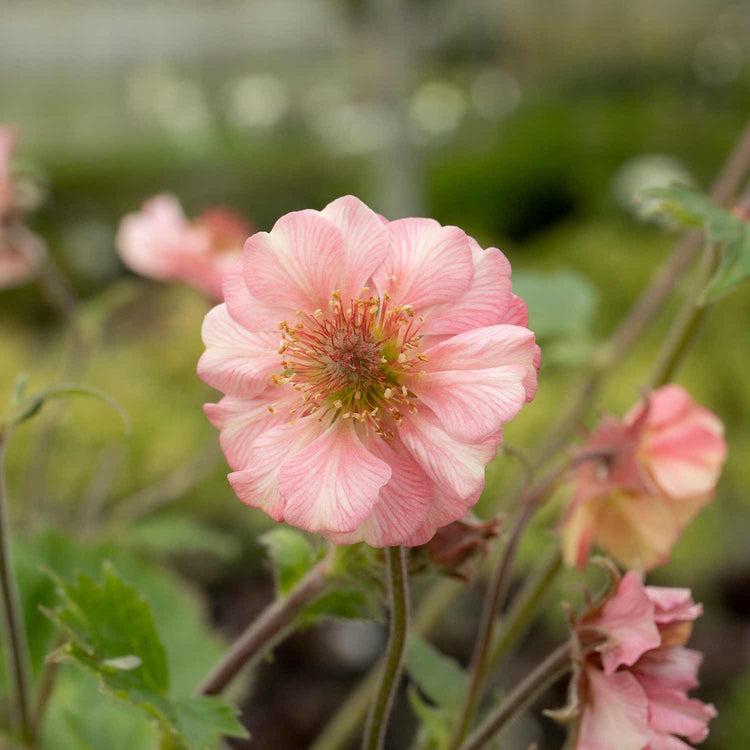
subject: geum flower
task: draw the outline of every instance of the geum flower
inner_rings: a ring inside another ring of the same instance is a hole
[[[708,735],[708,722],[717,715],[713,706],[687,696],[687,692],[698,685],[697,675],[702,659],[702,653],[683,647],[690,635],[693,620],[702,614],[702,606],[693,602],[689,589],[644,586],[635,572],[630,571],[617,583],[610,596],[573,622],[574,635],[584,656],[576,668],[570,688],[569,705],[560,712],[549,712],[572,722],[575,750],[687,750],[691,747],[676,734],[692,743],[701,743]]]
[[[213,301],[222,300],[222,277],[235,263],[241,255],[244,241],[252,231],[252,227],[233,212],[224,208],[207,209],[192,222],[187,219],[177,199],[173,195],[162,194],[147,200],[139,212],[126,215],[121,222],[116,240],[119,255],[125,265],[138,274],[161,281],[182,281],[199,290]]]
[[[625,567],[648,570],[665,562],[689,521],[712,499],[726,453],[722,422],[710,411],[696,404],[682,387],[671,384],[655,390],[629,412],[622,421],[606,417],[580,450],[580,456],[601,452],[602,459],[581,462],[572,473],[569,484],[571,499],[562,519],[561,532],[564,556],[568,564],[584,567],[592,544],[598,545]]]
[[[484,250],[461,230],[423,217],[387,222],[353,196],[332,201],[322,212],[308,210],[289,213],[278,220],[270,233],[259,232],[247,240],[243,257],[224,279],[224,303],[208,313],[202,332],[207,349],[197,368],[203,380],[227,395],[217,404],[206,404],[205,412],[221,433],[221,444],[232,471],[228,478],[241,501],[265,511],[271,518],[323,535],[339,545],[363,541],[375,546],[418,545],[430,540],[436,529],[459,519],[476,502],[484,486],[484,470],[502,440],[502,425],[512,419],[535,394],[540,353],[528,328],[525,304],[511,293],[510,264],[497,248]]]

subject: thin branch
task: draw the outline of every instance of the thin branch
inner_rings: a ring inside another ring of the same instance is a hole
[[[389,547],[386,552],[390,609],[390,630],[387,651],[378,691],[373,702],[365,730],[362,746],[362,750],[382,750],[384,743],[393,702],[398,689],[406,647],[409,613],[409,597],[405,547]]]
[[[479,750],[484,746],[525,708],[531,700],[553,684],[572,668],[572,648],[569,641],[558,648],[524,678],[507,696],[500,706],[492,712],[480,726],[464,743],[459,746],[459,750]]]
[[[5,453],[10,435],[8,429],[0,426],[0,593],[3,603],[4,625],[8,673],[12,699],[15,703],[14,710],[14,719],[24,738],[29,740],[32,736],[29,703],[30,674],[28,648],[20,599],[11,560],[10,535],[4,469]]]
[[[228,650],[202,682],[197,691],[199,694],[210,695],[220,694],[231,682],[246,664],[264,651],[267,646],[276,641],[278,635],[288,627],[302,611],[308,605],[322,594],[328,585],[328,576],[332,557],[328,555],[315,565],[286,596],[277,598],[231,645]]]

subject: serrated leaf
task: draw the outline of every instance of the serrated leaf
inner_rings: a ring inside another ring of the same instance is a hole
[[[239,542],[236,537],[208,526],[184,515],[172,513],[144,519],[128,528],[127,543],[153,553],[165,555],[180,553],[200,553],[212,555],[225,560],[230,560],[238,556],[241,550]]]
[[[158,722],[163,733],[169,736],[174,747],[186,750],[210,750],[220,736],[246,737],[247,733],[236,719],[236,710],[220,698],[203,697],[171,699],[167,695],[169,680],[166,654],[147,604],[140,597],[135,589],[122,581],[110,565],[105,564],[103,581],[99,585],[88,576],[79,574],[74,584],[57,581],[63,603],[48,615],[63,628],[69,639],[51,658],[75,664],[95,674],[103,689],[143,710]]]
[[[289,527],[284,526],[272,530],[261,536],[260,540],[267,549],[272,561],[277,588],[281,594],[287,593],[310,569],[320,559],[321,554],[311,543],[307,536],[301,532]]]
[[[406,670],[425,695],[436,704],[451,712],[457,710],[463,700],[468,684],[468,677],[456,660],[444,655],[425,639],[413,635],[409,637],[405,664]]]
[[[65,630],[69,640],[55,658],[76,662],[98,675],[110,690],[117,692],[140,690],[166,695],[169,685],[166,653],[158,634],[148,606],[135,589],[122,581],[111,565],[105,565],[103,582],[98,584],[85,574],[79,574],[75,583],[57,582],[64,603],[49,615]],[[132,670],[123,670],[110,665],[108,661],[120,659],[123,655],[136,656],[141,663]]]
[[[588,334],[598,302],[598,294],[594,286],[580,274],[569,270],[550,273],[543,273],[528,271],[513,271],[513,291],[524,299],[528,307],[530,326],[540,340],[555,338],[574,338]]]
[[[664,188],[653,188],[643,192],[645,198],[661,200],[660,211],[670,214],[687,226],[700,226],[704,229],[707,241],[710,245],[719,244],[721,249],[721,257],[719,267],[708,284],[702,298],[703,303],[713,302],[729,294],[742,282],[750,277],[750,224],[722,208],[708,197],[690,188],[680,185],[674,185]]]

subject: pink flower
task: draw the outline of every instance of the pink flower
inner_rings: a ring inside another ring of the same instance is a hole
[[[570,712],[578,717],[575,750],[684,750],[691,747],[676,736],[684,737],[690,743],[701,743],[708,735],[708,723],[717,713],[713,706],[687,697],[687,691],[698,685],[697,674],[703,656],[698,652],[683,647],[691,632],[691,624],[702,612],[701,606],[694,603],[689,590],[644,586],[632,570],[622,578],[612,596],[579,619],[575,626],[576,635],[586,655],[572,683]],[[604,642],[593,650],[586,649],[586,644],[604,638]]]
[[[664,563],[687,524],[712,497],[726,454],[722,423],[714,414],[693,402],[686,390],[676,385],[667,385],[656,390],[642,403],[633,408],[621,422],[606,417],[581,449],[582,454],[601,451],[604,457],[600,460],[582,462],[571,476],[572,498],[564,516],[561,528],[564,556],[569,564],[585,565],[591,544],[598,544],[625,567],[647,570]]]
[[[539,351],[527,326],[525,304],[511,293],[510,264],[498,249],[483,250],[458,227],[444,227],[430,219],[412,218],[386,222],[353,196],[332,201],[322,212],[310,210],[289,213],[278,220],[270,233],[259,232],[246,241],[243,258],[224,279],[224,303],[207,314],[202,333],[207,348],[198,365],[198,375],[227,396],[204,409],[221,434],[221,445],[233,471],[228,478],[240,499],[276,519],[323,535],[340,545],[363,541],[375,546],[425,544],[439,528],[464,516],[483,490],[485,465],[495,456],[504,425],[535,395]]]
[[[213,300],[222,300],[221,284],[224,273],[230,269],[241,255],[243,242],[252,231],[251,227],[229,210],[221,208],[210,209],[191,222],[186,218],[178,201],[174,196],[164,194],[155,197],[146,202],[140,212],[128,215],[122,220],[117,237],[117,245],[122,261],[136,273],[162,281],[182,281],[194,286]]]

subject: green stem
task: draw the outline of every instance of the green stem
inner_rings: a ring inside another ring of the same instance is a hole
[[[507,696],[498,708],[494,710],[470,737],[459,746],[459,750],[479,750],[483,747],[527,706],[529,702],[570,670],[572,666],[572,649],[570,641],[559,647],[521,681]]]
[[[15,694],[14,720],[24,739],[30,741],[32,734],[29,705],[29,657],[20,599],[11,559],[9,522],[5,484],[4,462],[6,448],[10,435],[6,428],[0,427],[0,591],[3,602],[7,663],[9,678],[9,684],[13,686]]]
[[[392,707],[398,688],[406,646],[409,612],[409,600],[406,561],[406,549],[402,547],[389,547],[386,551],[388,582],[390,605],[390,626],[389,639],[384,666],[378,690],[373,702],[363,738],[362,750],[382,750]]]
[[[215,695],[221,693],[230,683],[247,663],[262,653],[271,645],[277,643],[282,634],[290,632],[289,627],[303,610],[323,593],[329,584],[328,576],[331,565],[331,555],[327,555],[306,574],[286,596],[278,598],[231,644],[228,650],[202,682],[196,692],[206,695]]]
[[[536,570],[526,581],[523,587],[516,597],[506,617],[501,621],[500,630],[494,640],[489,658],[489,669],[495,668],[520,636],[525,631],[543,598],[554,582],[562,567],[562,557],[559,544],[556,542],[551,550]]]

